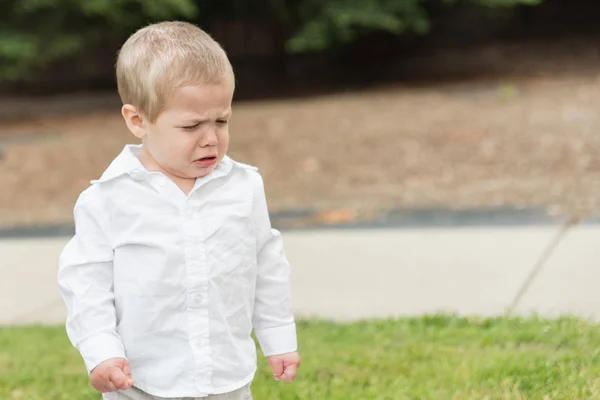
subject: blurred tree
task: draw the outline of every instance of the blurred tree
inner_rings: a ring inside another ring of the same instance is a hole
[[[318,0],[305,0],[300,3],[297,13],[301,20],[300,28],[287,43],[288,50],[294,52],[301,52],[326,49],[337,44],[342,44],[352,42],[361,34],[371,31],[384,31],[397,35],[407,32],[422,34],[428,33],[430,29],[430,21],[425,7],[433,3],[441,3],[449,6],[464,5],[476,5],[490,7],[513,7],[519,5],[539,5],[543,0],[416,0],[329,0],[325,2]],[[276,0],[277,4],[286,0]]]
[[[535,5],[544,0],[226,0],[1,0],[0,5],[0,74],[0,79],[15,80],[25,79],[35,69],[74,55],[91,46],[105,43],[120,42],[134,30],[149,22],[178,18],[202,24],[215,18],[236,18],[240,19],[257,17],[271,21],[278,41],[289,52],[307,52],[324,50],[333,46],[354,42],[362,34],[375,31],[383,31],[398,35],[407,32],[426,34],[430,29],[430,20],[425,8],[432,4],[442,4],[450,6],[470,4],[492,7],[509,7],[521,4]]]
[[[118,39],[149,21],[180,17],[195,18],[197,10],[193,0],[14,0],[2,0],[0,4],[0,13],[3,17],[0,21],[0,79],[16,80],[27,76],[36,67],[42,67],[52,62],[77,53],[87,46],[109,39]]]

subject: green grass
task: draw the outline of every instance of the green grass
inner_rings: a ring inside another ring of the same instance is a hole
[[[600,326],[575,319],[544,320],[540,319],[468,319],[449,316],[431,316],[421,318],[340,324],[318,321],[299,321],[298,331],[303,363],[296,382],[292,384],[274,382],[264,359],[260,357],[259,372],[253,386],[254,399],[259,400],[323,399],[332,400],[386,399],[394,400],[409,399],[459,400],[481,399],[600,399]],[[18,327],[0,329],[0,399],[83,399],[100,399],[90,388],[81,359],[68,342],[62,327]]]

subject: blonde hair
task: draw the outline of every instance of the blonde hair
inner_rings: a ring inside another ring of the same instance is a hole
[[[193,85],[229,83],[234,87],[235,81],[233,70],[224,50],[208,33],[190,23],[174,21],[176,22],[163,22],[147,26],[139,30],[129,37],[120,50],[116,65],[117,82],[119,94],[123,103],[133,105],[153,123],[164,109],[165,104],[176,89],[184,86]]]

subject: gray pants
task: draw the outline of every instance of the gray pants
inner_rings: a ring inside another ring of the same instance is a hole
[[[248,385],[232,392],[216,395],[211,395],[207,397],[195,398],[179,398],[167,399],[150,395],[137,388],[133,387],[123,391],[108,393],[103,394],[103,399],[106,400],[198,400],[202,399],[225,400],[252,400],[250,385]]]

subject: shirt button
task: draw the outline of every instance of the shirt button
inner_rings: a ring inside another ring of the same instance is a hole
[[[193,200],[189,201],[188,205],[191,207],[196,208],[201,206],[200,201],[196,199],[197,200]]]
[[[131,178],[137,181],[140,181],[144,179],[144,171],[143,171],[140,169],[135,169],[130,172],[130,174]]]
[[[196,346],[200,348],[204,346],[204,340],[201,338],[200,338],[196,340]]]
[[[160,176],[158,179],[158,184],[161,186],[165,186],[167,184],[167,180],[168,178],[164,176]]]
[[[195,301],[198,305],[202,304],[203,300],[203,296],[200,294],[199,294],[195,296]]]

